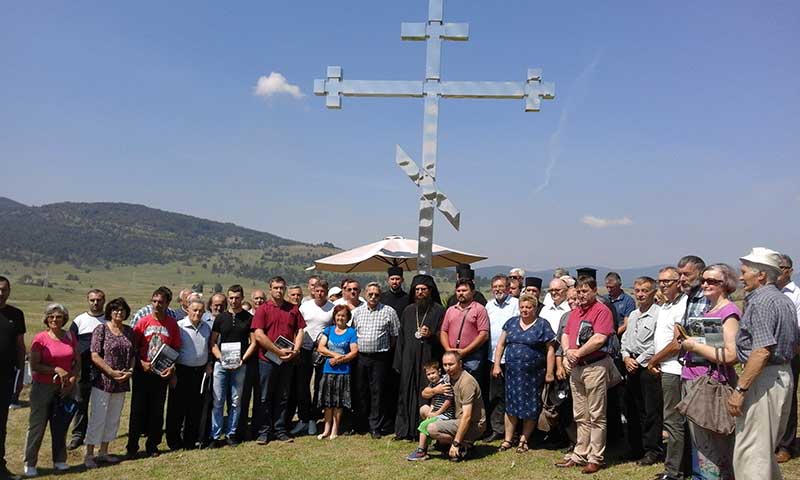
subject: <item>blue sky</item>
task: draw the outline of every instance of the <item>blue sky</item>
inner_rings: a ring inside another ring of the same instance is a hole
[[[445,0],[445,21],[470,23],[470,41],[444,43],[442,77],[446,80],[522,81],[528,67],[542,67],[544,80],[556,82],[557,99],[544,102],[541,113],[525,113],[523,100],[442,100],[437,183],[462,211],[462,231],[456,232],[437,214],[435,242],[489,256],[488,264],[507,263],[537,268],[586,263],[620,267],[667,263],[686,253],[697,253],[710,261],[734,259],[758,244],[800,256],[800,184],[800,98],[798,53],[800,45],[800,6],[795,2],[564,2]],[[327,65],[342,65],[346,79],[418,80],[424,76],[424,43],[400,41],[400,22],[426,19],[427,1],[377,2],[351,0],[342,2],[6,2],[0,21],[0,142],[1,194],[34,206],[59,201],[112,201],[131,202],[238,224],[309,242],[329,241],[350,248],[394,233],[416,238],[418,192],[394,164],[395,143],[420,160],[422,99],[344,98],[342,110],[325,110],[323,98],[313,96],[313,79],[324,77]],[[301,94],[254,95],[258,78],[279,72]]]

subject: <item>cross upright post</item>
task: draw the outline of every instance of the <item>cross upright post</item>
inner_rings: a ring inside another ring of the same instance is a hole
[[[341,96],[388,97],[420,97],[424,98],[422,157],[421,169],[398,145],[396,149],[396,162],[421,190],[419,213],[418,257],[417,268],[420,273],[430,273],[432,269],[432,257],[434,214],[434,207],[438,208],[457,231],[460,225],[460,214],[450,200],[436,186],[436,168],[438,148],[438,132],[439,98],[525,99],[525,111],[539,111],[541,99],[554,99],[554,85],[541,83],[541,69],[528,69],[526,82],[466,82],[441,80],[441,49],[443,40],[458,41],[468,41],[469,29],[467,23],[445,23],[443,17],[443,0],[429,0],[427,21],[423,23],[401,23],[401,40],[426,41],[426,69],[424,81],[377,81],[345,80],[340,66],[328,66],[327,79],[314,80],[314,94],[326,97],[326,107],[334,109],[341,108]]]

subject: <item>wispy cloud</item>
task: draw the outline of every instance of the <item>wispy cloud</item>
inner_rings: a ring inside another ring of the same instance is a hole
[[[582,223],[589,226],[593,228],[605,228],[615,226],[623,226],[632,225],[633,223],[632,219],[626,216],[618,219],[607,219],[593,216],[589,215],[586,215],[581,218]]]
[[[300,89],[297,85],[290,84],[284,76],[277,72],[272,72],[267,76],[260,76],[253,91],[253,95],[268,98],[275,95],[286,94],[296,98],[300,98],[304,96]]]
[[[534,189],[533,194],[539,193],[549,186],[551,179],[552,173],[557,163],[562,151],[562,141],[565,135],[570,115],[576,110],[588,93],[589,87],[589,82],[593,73],[600,61],[603,52],[598,52],[593,59],[581,72],[575,79],[569,90],[570,94],[560,115],[556,130],[550,137],[548,145],[548,162],[544,174],[544,178],[540,184]]]

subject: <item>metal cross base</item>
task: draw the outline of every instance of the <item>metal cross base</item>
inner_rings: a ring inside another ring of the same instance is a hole
[[[528,69],[526,82],[495,82],[441,81],[440,74],[442,40],[468,41],[468,23],[443,23],[443,0],[429,0],[428,22],[422,23],[401,23],[401,40],[426,41],[426,73],[424,81],[392,81],[344,80],[341,66],[328,66],[326,79],[314,80],[314,93],[319,96],[326,96],[326,107],[336,109],[342,108],[341,96],[368,97],[413,97],[424,98],[424,118],[421,168],[397,145],[396,162],[404,171],[422,190],[420,201],[418,249],[418,272],[430,273],[432,268],[433,222],[433,206],[437,207],[458,231],[461,214],[445,195],[436,189],[436,164],[438,145],[439,98],[525,99],[525,111],[540,111],[541,99],[554,99],[554,84],[541,82],[541,69]]]

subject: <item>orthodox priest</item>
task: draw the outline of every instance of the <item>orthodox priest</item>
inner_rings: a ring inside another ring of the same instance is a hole
[[[404,280],[402,267],[396,266],[388,267],[387,286],[388,288],[382,292],[380,299],[380,303],[390,306],[396,311],[398,318],[402,316],[405,307],[409,305],[409,295],[403,290],[402,285]]]
[[[457,280],[466,279],[474,281],[475,279],[475,272],[469,264],[459,264],[456,268]],[[474,290],[474,295],[473,300],[485,307],[487,303],[487,301],[485,297],[478,289]],[[458,303],[455,293],[453,293],[448,299],[446,304],[447,308],[454,306]]]
[[[445,310],[441,303],[439,292],[433,278],[429,275],[417,275],[412,280],[409,293],[410,304],[405,308],[400,319],[400,328],[394,358],[393,367],[399,374],[400,378],[395,425],[395,438],[413,440],[418,438],[419,410],[424,403],[421,393],[428,383],[422,368],[423,364],[431,360],[441,360],[443,349],[439,340],[439,333]]]

